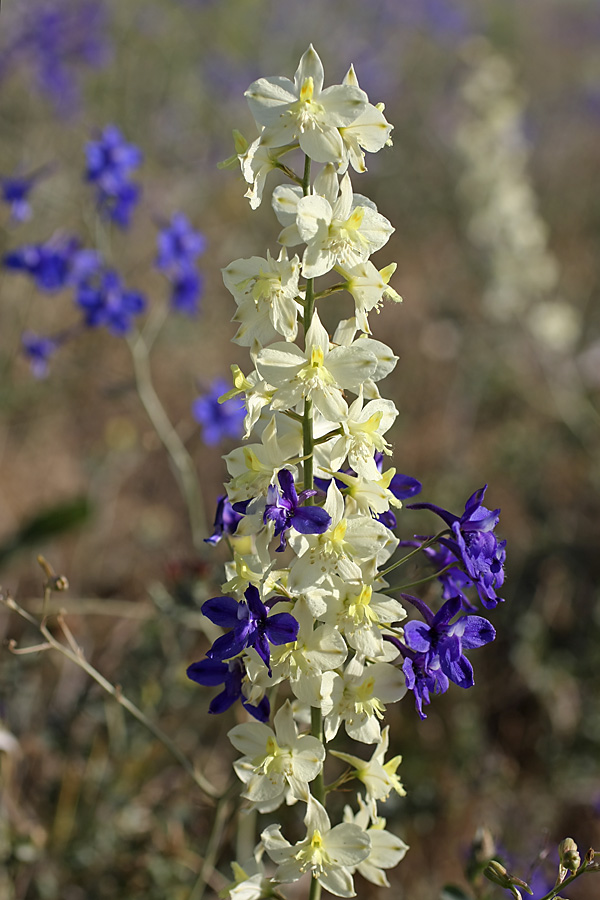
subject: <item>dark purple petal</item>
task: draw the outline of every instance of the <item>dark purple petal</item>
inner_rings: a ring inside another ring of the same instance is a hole
[[[247,646],[248,629],[236,629],[216,639],[209,651],[207,652],[207,656],[212,659],[228,660],[242,652]]]
[[[407,509],[427,509],[435,513],[441,517],[447,525],[451,527],[455,522],[459,521],[459,517],[431,503],[417,503],[406,506]]]
[[[282,490],[283,497],[291,503],[293,509],[298,505],[298,497],[292,473],[288,469],[283,469],[278,472],[278,480]]]
[[[446,601],[434,617],[431,623],[431,627],[436,630],[450,622],[450,621],[459,611],[461,607],[461,602],[459,597],[453,597]]]
[[[269,676],[271,676],[272,672],[270,664],[270,651],[269,642],[266,635],[255,631],[254,646],[258,654],[265,664],[267,668]]]
[[[232,683],[227,683],[223,691],[215,697],[214,697],[209,705],[209,713],[214,714],[221,714],[231,707],[234,702],[241,696],[241,685],[238,690]]]
[[[252,618],[261,620],[266,618],[267,614],[267,609],[261,600],[258,589],[253,585],[249,585],[244,594]]]
[[[330,526],[332,521],[331,517],[324,508],[316,506],[300,507],[291,519],[291,523],[295,530],[303,534],[323,534]]]
[[[206,601],[201,608],[202,613],[215,624],[225,628],[235,628],[239,623],[239,611],[240,604],[234,598],[226,596],[219,596]]]
[[[265,695],[259,702],[257,706],[255,706],[242,699],[242,704],[247,711],[259,721],[265,723],[269,721],[270,715],[270,704],[268,699]]]
[[[470,496],[465,505],[465,510],[462,519],[466,520],[470,519],[475,512],[480,508],[487,488],[487,484],[482,488],[477,490]]]
[[[433,622],[434,616],[433,612],[422,599],[402,592],[401,597],[416,607],[429,626]]]
[[[397,527],[397,520],[395,514],[390,510],[380,514],[375,518],[384,525],[391,530]]]
[[[224,682],[229,670],[227,664],[219,660],[205,659],[194,663],[189,666],[186,671],[187,677],[196,682],[204,686],[215,686]]]
[[[417,652],[426,653],[431,649],[431,630],[427,624],[413,619],[404,626],[404,638],[408,647]]]
[[[455,647],[449,640],[444,646],[443,650],[440,654],[440,660],[442,669],[445,675],[454,683],[461,687],[466,689],[474,685],[473,669],[468,659],[460,653],[456,656],[454,652]]]
[[[277,613],[267,618],[264,628],[265,633],[272,644],[279,645],[294,642],[297,638],[299,628],[299,624],[290,613]]]
[[[480,647],[494,640],[496,636],[495,629],[487,619],[473,615],[467,615],[458,620],[454,627],[454,633],[460,637],[462,647],[466,649],[472,649]],[[458,630],[456,626],[461,626]]]
[[[422,484],[416,479],[410,476],[404,474],[396,473],[392,478],[389,488],[396,498],[402,500],[416,495],[420,493],[422,489]]]

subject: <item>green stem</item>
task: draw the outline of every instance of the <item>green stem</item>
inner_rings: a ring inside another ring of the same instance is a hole
[[[311,735],[320,741],[323,742],[322,723],[322,717],[321,710],[316,707],[311,707]],[[322,769],[317,778],[313,780],[311,794],[325,807],[325,788],[324,783],[323,772]]]
[[[303,469],[303,490],[313,489],[313,453],[314,443],[313,438],[312,399],[307,397],[304,402],[303,425],[303,455],[305,459]],[[303,326],[305,339],[313,318],[315,306],[314,289],[314,279],[308,279],[306,283],[304,307]],[[304,174],[302,185],[304,197],[308,195],[310,190],[310,182],[311,160],[307,155],[305,159]],[[313,498],[309,497],[306,501],[307,505],[312,505]]]
[[[381,591],[381,593],[388,594],[406,590],[431,581],[438,578],[443,574],[456,566],[455,562],[448,565],[444,568],[429,575],[421,579],[402,585],[393,586]]]
[[[314,876],[312,879],[309,896],[309,900],[320,900],[321,894],[321,885]]]
[[[379,575],[383,577],[402,565],[422,550],[425,549],[434,543],[449,530],[448,529],[444,529],[407,554],[398,561],[380,572]]]
[[[576,872],[557,885],[549,892],[540,899],[543,900],[552,900],[562,892],[563,888],[569,885],[588,869],[591,871],[599,871],[595,864],[591,865],[587,864],[584,862]]]

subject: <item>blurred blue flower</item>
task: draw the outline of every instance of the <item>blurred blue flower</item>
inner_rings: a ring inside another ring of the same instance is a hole
[[[59,342],[51,338],[37,335],[31,332],[24,332],[21,339],[23,349],[30,362],[31,370],[33,374],[36,378],[44,378],[48,372],[49,360],[58,348]]]
[[[181,213],[175,213],[172,218],[170,224],[160,230],[157,239],[158,254],[156,260],[156,267],[166,275],[172,284],[171,307],[177,311],[192,315],[197,313],[203,285],[202,277],[195,267],[196,258],[206,249],[206,240],[204,236],[193,229],[186,216]]]
[[[78,71],[82,64],[94,67],[100,66],[107,62],[110,56],[110,46],[107,27],[107,7],[103,0],[30,0],[20,6],[10,39],[0,58],[0,78],[15,64],[23,62],[33,69],[36,82],[40,90],[51,97],[57,108],[63,114],[72,111],[79,103]]]
[[[97,140],[88,142],[86,149],[87,166],[85,176],[88,182],[96,185],[98,205],[101,211],[124,229],[129,225],[133,209],[138,201],[140,194],[140,187],[129,180],[132,170],[138,168],[142,160],[141,151],[135,146],[126,142],[120,130],[114,125],[107,125]]]
[[[28,198],[29,194],[33,187],[35,180],[35,176],[0,176],[0,187],[2,200],[10,206],[11,220],[14,222],[23,222],[27,220],[31,217],[31,207]]]
[[[106,327],[113,335],[123,336],[131,330],[133,317],[143,312],[146,307],[146,301],[143,295],[138,292],[126,290],[118,273],[112,270],[106,270],[79,285],[76,295],[76,302],[84,312],[85,324],[89,327]]]
[[[177,273],[172,279],[172,285],[170,302],[173,309],[178,312],[184,313],[191,316],[196,314],[199,309],[199,301],[202,293],[203,285],[203,279],[200,273],[193,268],[188,268]]]
[[[59,290],[71,283],[79,252],[79,242],[75,238],[62,235],[56,235],[44,244],[25,245],[6,254],[3,258],[3,264],[6,268],[23,272],[32,277],[40,290],[51,292]]]
[[[210,446],[215,445],[226,439],[236,439],[241,436],[245,410],[243,402],[235,397],[220,404],[218,398],[230,390],[230,385],[225,379],[217,378],[213,382],[208,392],[195,400],[192,407],[192,412],[195,419],[202,427],[203,441]]]
[[[184,214],[178,212],[174,214],[169,225],[160,230],[157,238],[158,254],[156,261],[157,268],[162,271],[171,274],[194,263],[197,257],[206,250],[206,238],[199,232],[195,231]]]

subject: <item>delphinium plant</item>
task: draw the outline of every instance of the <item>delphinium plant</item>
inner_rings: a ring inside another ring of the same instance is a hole
[[[439,519],[439,531],[430,535],[396,534],[398,509],[421,492],[421,483],[387,465],[392,449],[386,437],[398,414],[393,401],[382,397],[378,386],[398,362],[393,350],[372,335],[370,317],[386,300],[401,301],[389,283],[396,264],[378,268],[369,258],[386,244],[394,229],[369,198],[353,191],[352,178],[366,171],[365,156],[392,144],[383,105],[370,103],[351,66],[342,83],[323,89],[323,66],[312,45],[303,55],[293,81],[280,77],[259,79],[245,92],[260,135],[249,144],[238,131],[232,165],[240,164],[252,210],[262,204],[269,173],[277,171],[289,180],[272,191],[272,206],[281,225],[280,252],[233,261],[223,270],[224,282],[236,302],[234,342],[250,350],[252,369],[246,374],[232,365],[233,389],[216,385],[231,414],[220,416],[214,389],[194,409],[209,445],[234,434],[242,403],[246,443],[225,456],[230,479],[218,502],[213,535],[202,525],[190,456],[163,411],[148,376],[148,326],[134,337],[136,319],[146,308],[145,296],[127,289],[98,253],[63,233],[42,244],[24,245],[6,254],[3,265],[27,275],[46,293],[70,286],[84,321],[55,337],[25,336],[24,345],[38,375],[46,372],[51,355],[81,329],[101,326],[130,341],[141,398],[175,465],[188,506],[195,545],[227,543],[232,552],[221,594],[202,604],[206,620],[227,630],[187,672],[193,682],[220,689],[208,705],[210,714],[224,713],[239,699],[251,718],[229,730],[229,739],[241,756],[233,765],[248,809],[272,815],[284,804],[298,808],[295,844],[277,821],[262,827],[253,853],[232,863],[234,879],[221,893],[234,900],[284,897],[285,886],[305,877],[308,900],[318,900],[323,889],[341,898],[355,896],[355,874],[379,886],[390,886],[386,872],[405,856],[407,843],[387,829],[382,806],[391,794],[404,795],[397,756],[387,758],[391,740],[385,707],[412,692],[417,714],[423,719],[434,694],[475,684],[468,652],[494,640],[495,630],[478,608],[495,609],[504,578],[505,543],[494,535],[500,511],[484,507],[485,486],[472,494],[459,514],[428,502],[409,503],[407,508],[430,511]],[[65,590],[68,583],[41,558],[46,580],[42,619],[37,619],[2,592],[0,600],[41,632],[42,644],[11,650],[24,654],[53,648],[79,666],[169,749],[200,790],[220,803],[194,897],[201,896],[213,870],[230,789],[222,796],[165,732],[88,662],[61,614],[56,637],[46,619],[51,592]],[[100,214],[126,230],[141,193],[131,177],[142,155],[111,125],[88,144],[86,179],[95,188]],[[155,265],[171,286],[170,308],[189,314],[197,311],[202,284],[195,262],[205,243],[181,212],[160,227]],[[479,859],[471,885],[479,900],[493,883],[518,897],[530,888],[490,853]],[[590,850],[583,863],[569,838],[561,846],[559,875],[546,900],[585,871],[597,871]],[[26,218],[33,178],[11,192],[4,180],[4,198],[14,220]],[[349,314],[330,334],[321,321],[330,296],[349,294]],[[420,554],[430,573],[409,584],[396,574]],[[411,591],[422,584],[438,584],[441,596],[433,607]],[[331,796],[357,782],[356,800],[340,809]],[[356,745],[351,753],[333,743],[342,727]],[[459,899],[468,895],[451,886],[443,896]]]
[[[397,770],[401,757],[386,759],[390,726],[382,727],[386,706],[412,692],[421,718],[432,694],[446,692],[451,681],[465,689],[473,685],[473,669],[465,653],[495,639],[494,627],[477,612],[471,593],[488,609],[495,608],[503,580],[504,546],[494,535],[499,511],[483,507],[485,488],[473,493],[460,516],[427,502],[411,505],[434,512],[443,522],[437,535],[399,542],[395,511],[422,489],[418,481],[385,465],[392,451],[386,436],[398,414],[394,401],[382,397],[378,386],[398,362],[392,349],[372,335],[369,317],[386,300],[401,301],[389,282],[396,264],[378,268],[369,257],[385,246],[394,229],[369,198],[354,192],[351,178],[366,171],[365,156],[392,144],[383,106],[371,104],[351,66],[342,83],[325,88],[322,62],[311,45],[300,61],[293,81],[283,77],[260,78],[245,92],[260,135],[249,143],[236,131],[236,154],[228,163],[240,164],[253,210],[262,204],[269,172],[279,170],[289,181],[273,188],[271,203],[281,227],[279,253],[234,260],[222,273],[235,302],[236,343],[249,348],[253,368],[246,374],[232,366],[234,387],[221,398],[244,397],[246,443],[224,457],[230,477],[219,506],[213,543],[231,535],[252,538],[250,551],[234,541],[222,593],[201,607],[209,620],[227,630],[187,674],[203,686],[223,686],[208,709],[220,714],[239,699],[254,720],[234,726],[228,737],[242,756],[234,765],[247,803],[261,813],[272,813],[283,804],[301,804],[305,835],[292,845],[277,823],[263,828],[253,859],[236,861],[230,897],[280,896],[280,886],[309,875],[308,895],[314,900],[325,890],[342,897],[355,896],[354,873],[378,885],[389,885],[386,872],[402,859],[408,846],[386,829],[379,805],[393,792],[405,794]],[[424,581],[438,580],[444,600],[436,611],[408,591],[412,584],[391,585],[387,577],[423,550],[434,568]],[[353,778],[360,787],[356,805],[345,805],[342,822],[332,822],[326,806],[332,792]],[[322,308],[337,291],[351,295],[351,312],[330,334],[322,324]],[[333,741],[342,727],[357,744],[356,755],[334,749]],[[346,762],[346,772],[327,785],[324,774],[330,756]],[[400,543],[409,547],[397,561],[389,562]],[[406,605],[420,616],[407,622]]]

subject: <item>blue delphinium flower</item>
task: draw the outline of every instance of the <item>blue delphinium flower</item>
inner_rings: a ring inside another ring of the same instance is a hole
[[[203,440],[207,445],[213,446],[226,439],[238,439],[241,435],[245,409],[242,401],[237,398],[230,399],[220,404],[218,399],[229,390],[230,384],[222,378],[216,378],[207,393],[194,400],[192,411],[195,420],[201,425]]]
[[[244,594],[245,600],[239,601],[227,596],[216,597],[205,602],[202,607],[202,613],[215,624],[232,630],[216,640],[206,655],[211,659],[228,660],[250,647],[255,648],[271,675],[269,643],[280,645],[295,641],[298,633],[299,625],[292,615],[285,612],[268,616],[269,610],[261,600],[258,589],[253,585],[249,585]],[[284,598],[274,598],[274,602]]]
[[[208,658],[192,664],[187,668],[187,676],[192,680],[204,686],[211,686],[224,685],[224,690],[211,701],[209,708],[210,714],[219,714],[227,710],[235,702],[240,698],[245,709],[258,720],[262,722],[268,722],[270,714],[270,705],[266,696],[255,706],[249,703],[243,696],[242,688],[244,673],[242,663],[238,657],[227,662]]]
[[[103,65],[110,56],[106,17],[106,6],[103,0],[78,0],[77,4],[69,0],[30,0],[19,9],[19,17],[16,22],[13,35],[0,59],[0,77],[16,63],[23,61],[32,67],[39,90],[52,98],[59,112],[68,113],[78,105],[79,95],[77,80],[82,64],[95,67]]]
[[[489,511],[482,504],[487,485],[472,494],[465,505],[465,511],[460,517],[431,503],[420,503],[409,505],[409,509],[429,509],[441,517],[451,530],[453,538],[441,537],[438,541],[453,553],[456,558],[462,562],[468,575],[476,587],[482,603],[488,608],[493,608],[503,600],[496,595],[495,587],[501,587],[504,581],[505,541],[499,542],[493,532],[498,522],[500,510]]]
[[[312,489],[302,491],[299,496],[296,490],[292,473],[286,469],[281,469],[277,475],[281,490],[280,492],[275,485],[270,485],[267,492],[266,505],[263,518],[265,524],[270,521],[274,522],[275,526],[274,536],[280,535],[280,544],[275,551],[283,551],[286,547],[286,534],[291,527],[303,534],[323,534],[331,524],[332,518],[323,508],[316,506],[301,506],[305,499],[316,494],[317,490]]]
[[[206,250],[206,239],[202,234],[194,230],[186,216],[179,212],[173,215],[170,224],[159,231],[157,240],[158,252],[156,263],[158,269],[169,274],[179,269],[184,268],[194,263],[199,255]]]
[[[400,651],[404,658],[403,669],[408,689],[414,691],[416,707],[422,719],[426,718],[422,706],[430,703],[430,693],[443,693],[448,689],[450,681],[465,689],[474,686],[473,667],[462,651],[480,647],[495,639],[495,630],[489,621],[477,615],[462,615],[454,622],[450,622],[461,609],[460,597],[454,597],[444,603],[436,615],[421,599],[402,593],[403,599],[407,600],[419,610],[425,621],[410,620],[404,627],[404,642],[388,634],[384,638],[393,643]]]
[[[145,310],[146,301],[143,295],[138,292],[126,290],[118,273],[112,270],[107,270],[99,275],[95,275],[82,283],[77,289],[76,302],[84,312],[85,324],[89,327],[105,327],[115,336],[123,336],[131,330],[132,318]]]
[[[226,494],[221,496],[217,499],[217,506],[213,528],[213,533],[210,537],[203,539],[208,543],[214,545],[218,544],[225,535],[234,535],[237,527],[243,516],[234,509]]]
[[[62,289],[71,283],[79,251],[79,242],[74,238],[61,235],[56,235],[44,244],[25,245],[6,254],[3,259],[3,264],[6,268],[26,273],[33,278],[38,288],[44,291],[52,292]]]
[[[449,689],[449,678],[442,672],[439,660],[429,660],[426,654],[418,654],[406,648],[402,652],[406,655],[402,667],[406,682],[407,689],[413,691],[415,698],[415,705],[421,719],[425,719],[426,715],[423,711],[423,705],[430,705],[430,694],[443,694]]]
[[[160,230],[157,238],[158,252],[156,263],[157,268],[165,274],[172,284],[171,303],[173,309],[193,316],[198,310],[198,304],[202,290],[202,279],[195,267],[196,259],[206,249],[206,240],[203,235],[193,229],[186,216],[181,213],[175,213],[169,225]]]
[[[48,374],[49,360],[59,347],[59,342],[51,338],[37,335],[31,332],[24,332],[21,339],[23,349],[30,362],[31,370],[33,374],[36,378],[43,378]]]
[[[10,216],[12,221],[18,223],[28,220],[31,216],[31,207],[29,201],[29,195],[36,180],[35,176],[0,176],[0,182],[1,198],[10,208]]]
[[[203,279],[200,273],[191,267],[180,271],[173,275],[170,280],[172,285],[170,302],[173,310],[192,316],[198,313],[199,307],[199,302],[203,289]]]
[[[139,166],[142,160],[141,151],[135,146],[126,142],[120,130],[114,125],[107,125],[97,140],[88,142],[86,149],[87,166],[85,176],[88,182],[96,185],[98,205],[101,211],[123,228],[129,225],[132,212],[139,198],[140,190],[138,185],[130,181],[130,173]]]
[[[409,649],[426,656],[428,660],[432,662],[439,659],[441,670],[451,681],[463,688],[470,688],[474,683],[472,665],[464,654],[463,649],[476,649],[495,639],[495,630],[488,620],[478,615],[462,615],[454,623],[450,622],[462,608],[460,598],[454,597],[445,602],[436,614],[420,599],[404,594],[403,598],[415,605],[424,617],[425,621],[410,620],[404,627],[404,642]]]

